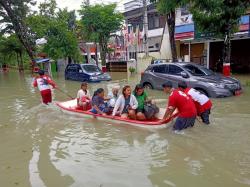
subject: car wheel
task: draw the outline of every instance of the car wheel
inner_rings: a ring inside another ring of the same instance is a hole
[[[153,86],[149,83],[144,83],[144,88],[147,89],[153,89]]]

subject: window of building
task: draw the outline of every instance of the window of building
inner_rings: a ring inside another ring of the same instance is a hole
[[[181,8],[181,16],[189,15],[190,13],[187,6],[185,6]]]
[[[154,17],[153,17],[149,15],[148,20],[148,29],[150,30],[154,29]]]
[[[159,16],[155,16],[154,19],[154,28],[159,28],[160,24]]]

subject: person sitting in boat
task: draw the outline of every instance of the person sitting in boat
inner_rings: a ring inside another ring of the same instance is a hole
[[[139,84],[137,84],[134,90],[133,94],[136,98],[138,103],[138,106],[136,110],[136,119],[139,120],[146,120],[146,118],[144,112],[144,106],[146,102],[151,102],[148,99],[148,95],[144,90],[144,89],[143,85]]]
[[[106,115],[110,113],[110,109],[107,104],[106,102],[105,104],[104,93],[104,89],[102,88],[98,88],[94,93],[93,97],[92,98],[92,102],[91,100],[92,107],[91,112],[95,114],[97,114]]]
[[[178,84],[178,88],[192,98],[192,100],[193,100],[197,110],[197,115],[200,116],[203,122],[204,123],[208,125],[209,124],[210,124],[209,118],[210,112],[212,105],[212,103],[208,97],[204,94],[198,91],[193,88],[188,88],[186,82],[179,82]]]
[[[128,86],[124,86],[122,90],[122,95],[120,95],[115,104],[112,115],[114,116],[119,115],[121,115],[121,118],[125,118],[136,119],[136,110],[138,106],[138,103],[134,95],[131,94],[131,87],[127,85]]]
[[[77,96],[77,103],[78,107],[84,110],[85,111],[91,108],[91,107],[90,103],[91,99],[90,93],[88,89],[88,84],[85,82],[84,81],[81,85],[81,89],[78,91]]]
[[[114,86],[112,89],[112,93],[111,91],[108,95],[108,101],[109,99],[108,104],[108,105],[110,108],[114,108],[114,107],[119,95],[118,96],[119,92],[120,86],[116,85],[118,86]]]

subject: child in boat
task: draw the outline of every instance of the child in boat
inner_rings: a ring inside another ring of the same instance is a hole
[[[77,96],[77,103],[78,107],[84,110],[85,111],[91,108],[91,107],[90,103],[91,99],[90,93],[88,89],[88,84],[85,82],[84,81],[81,85],[81,89],[78,91]]]
[[[144,90],[144,89],[143,85],[139,84],[137,84],[134,90],[133,94],[137,100],[138,104],[138,106],[136,110],[136,119],[138,120],[142,120],[140,121],[146,120],[146,118],[144,112],[144,106],[146,102],[150,102],[148,100],[148,95]]]
[[[112,93],[111,91],[108,95],[108,99],[109,99],[108,105],[110,108],[114,108],[114,107],[119,95],[118,95],[120,87],[121,86],[116,85],[118,86],[114,86],[112,89]]]
[[[136,110],[138,106],[138,103],[134,95],[131,94],[131,87],[127,85],[128,86],[124,86],[122,90],[122,95],[120,95],[115,104],[115,106],[112,114],[113,116],[117,115],[121,115],[121,118],[125,118],[136,119]]]
[[[91,112],[95,114],[108,115],[106,114],[110,113],[110,109],[107,104],[107,103],[104,102],[105,98],[104,100],[104,89],[102,88],[97,89],[94,93],[94,94],[92,98],[92,107]]]

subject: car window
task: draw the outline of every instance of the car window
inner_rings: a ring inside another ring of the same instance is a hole
[[[204,67],[201,67],[201,70],[207,75],[213,75],[215,73],[213,71]]]
[[[69,66],[67,69],[68,72],[77,72],[78,70],[76,66]]]
[[[190,73],[195,76],[205,76],[206,75],[202,70],[195,66],[191,65],[185,65],[184,68]]]
[[[96,72],[100,72],[100,69],[95,65],[83,65],[82,68],[87,72],[92,73]]]
[[[181,75],[181,73],[183,70],[183,69],[175,65],[169,65],[169,69],[168,73],[174,75]]]
[[[167,71],[166,65],[161,65],[153,67],[153,71],[157,73],[166,73]]]

